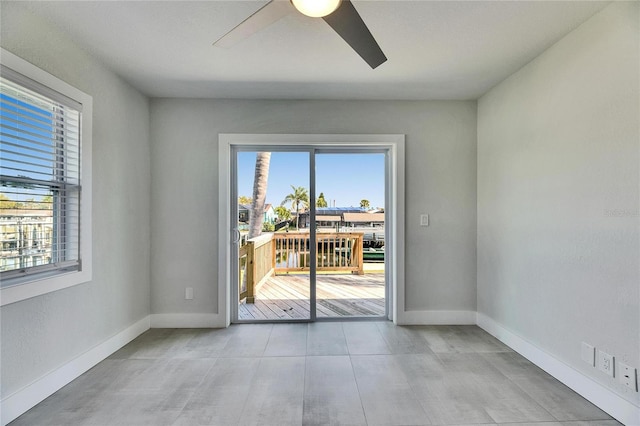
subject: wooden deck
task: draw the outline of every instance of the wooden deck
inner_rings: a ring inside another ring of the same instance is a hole
[[[317,317],[381,316],[385,315],[385,278],[383,273],[370,273],[363,275],[352,275],[348,274],[332,275],[317,275]],[[271,276],[259,289],[254,304],[240,303],[237,317],[242,320],[310,319],[309,288],[309,275],[292,275]]]

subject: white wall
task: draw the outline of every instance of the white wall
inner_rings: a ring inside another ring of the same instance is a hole
[[[26,11],[16,2],[2,2],[0,39],[2,47],[85,92],[93,97],[93,280],[88,283],[9,305],[0,308],[2,341],[1,356],[1,393],[2,400],[150,314],[149,237],[150,177],[149,142],[149,101],[80,49],[65,34]]]
[[[612,379],[580,360],[580,342],[586,342],[640,368],[639,265],[639,175],[640,111],[639,2],[616,2],[603,10],[481,98],[478,106],[478,312],[547,353],[638,405],[638,394],[626,391]]]
[[[218,133],[380,133],[406,134],[406,310],[428,311],[433,310],[476,311],[476,102],[276,101],[153,99],[151,103],[152,176],[152,314],[188,313],[217,313],[217,243]],[[419,227],[420,212],[430,213],[430,227]],[[194,300],[184,300],[185,286],[194,287]]]

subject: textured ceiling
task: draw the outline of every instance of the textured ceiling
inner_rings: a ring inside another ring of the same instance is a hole
[[[263,1],[48,1],[20,2],[30,10],[58,26],[142,92],[153,97],[184,97],[322,99],[475,99],[517,70],[605,6],[607,2],[579,1],[365,1],[353,0],[355,5],[389,59],[374,71],[322,20],[293,13],[229,49],[214,47],[212,43],[260,7]]]

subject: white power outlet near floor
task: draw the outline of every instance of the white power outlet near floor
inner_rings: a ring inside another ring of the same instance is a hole
[[[637,375],[637,370],[621,362],[618,362],[616,368],[616,375],[620,383],[621,383],[634,392],[638,392]]]
[[[600,350],[598,352],[598,369],[605,373],[611,377],[614,377],[614,356]]]
[[[185,290],[185,299],[188,300],[192,300],[193,298],[193,288],[191,287],[186,287]]]

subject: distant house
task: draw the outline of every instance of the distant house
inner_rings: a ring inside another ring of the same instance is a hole
[[[243,204],[239,204],[238,207],[238,219],[239,223],[241,223],[248,224],[249,220],[249,212],[250,206]]]
[[[53,212],[49,210],[23,209],[3,209],[0,215],[0,271],[11,270],[18,268],[26,268],[51,263],[52,257],[52,245],[55,239],[53,221]]]
[[[251,206],[247,204],[239,204],[238,209],[238,220],[240,224],[248,224],[250,219],[249,213]],[[263,215],[263,223],[277,223],[277,214],[276,214],[272,204],[266,204]]]
[[[385,214],[383,213],[373,213],[368,212],[364,213],[343,213],[343,222],[345,226],[350,227],[356,227],[360,226],[371,227],[380,227],[384,226]]]
[[[329,207],[325,208],[316,208],[316,222],[319,227],[334,227],[338,226],[353,227],[384,227],[384,213],[375,212],[371,212],[361,207]],[[300,213],[300,228],[308,228],[310,224],[310,213],[307,211]]]
[[[265,223],[276,223],[278,217],[276,213],[272,204],[268,204],[265,206],[264,215],[264,219],[263,219]]]

